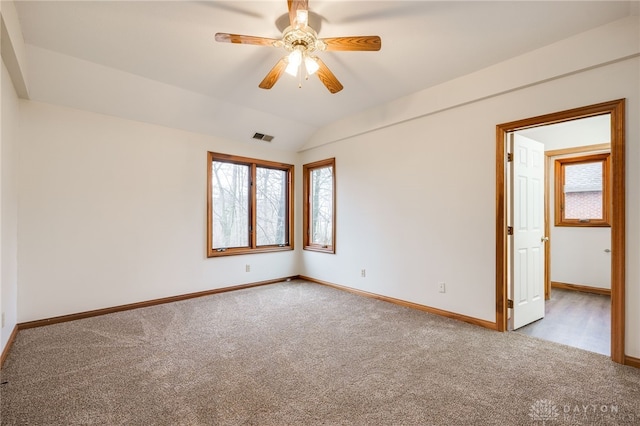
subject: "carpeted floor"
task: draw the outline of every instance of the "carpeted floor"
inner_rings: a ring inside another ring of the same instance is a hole
[[[303,281],[292,281],[21,331],[1,372],[1,425],[317,425],[499,425],[640,424],[640,370],[613,363],[605,356],[515,333],[501,333]]]

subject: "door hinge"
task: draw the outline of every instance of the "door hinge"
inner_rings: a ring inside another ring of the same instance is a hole
[[[512,162],[513,160],[513,153],[507,153],[507,162]]]
[[[507,301],[507,307],[509,308],[513,308],[513,300],[509,299]]]
[[[514,233],[513,227],[512,226],[508,226],[507,229],[507,235],[513,235]]]

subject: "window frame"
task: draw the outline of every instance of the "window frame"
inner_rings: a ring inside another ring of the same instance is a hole
[[[336,254],[336,172],[335,157],[326,159],[303,165],[303,249],[305,250]],[[325,245],[315,244],[310,241],[311,227],[311,177],[314,170],[330,167],[332,167],[332,245]]]
[[[270,252],[289,251],[294,249],[294,179],[294,166],[289,164],[219,153],[207,152],[207,236],[206,240],[207,248],[207,257],[215,257]],[[249,174],[250,178],[249,189],[248,218],[249,222],[248,239],[249,243],[247,247],[213,248],[213,161],[249,166]],[[273,245],[257,246],[257,212],[256,181],[256,171],[257,167],[269,168],[283,171],[287,173],[286,180],[287,187],[285,204],[287,208],[285,236],[286,243],[282,245]]]
[[[555,226],[578,227],[610,227],[611,223],[610,219],[611,215],[611,177],[610,152],[605,153],[591,154],[559,158],[555,160],[554,173],[554,212]],[[602,177],[602,211],[603,215],[602,219],[581,219],[565,218],[564,214],[565,198],[564,184],[565,182],[565,165],[573,165],[591,163],[598,162],[602,163],[603,176]]]

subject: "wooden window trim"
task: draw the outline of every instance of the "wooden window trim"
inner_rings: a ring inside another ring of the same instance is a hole
[[[216,257],[260,253],[270,252],[289,251],[294,249],[294,213],[293,196],[294,184],[293,179],[295,166],[288,164],[219,153],[208,152],[207,159],[207,257]],[[213,242],[213,216],[212,193],[213,187],[212,178],[214,161],[225,162],[250,166],[251,183],[256,181],[256,167],[263,167],[281,170],[287,172],[287,192],[286,197],[287,215],[286,244],[282,245],[257,246],[256,237],[257,229],[256,224],[257,220],[256,213],[256,186],[250,183],[249,210],[249,219],[251,226],[249,233],[249,246],[220,249],[213,249]]]
[[[336,175],[335,158],[330,158],[303,165],[303,249],[306,250],[335,254],[336,250]],[[325,246],[317,244],[311,244],[310,239],[311,226],[310,219],[310,197],[311,171],[326,167],[332,167],[332,245]]]
[[[610,182],[610,153],[601,153],[599,154],[594,154],[561,158],[555,160],[554,175],[554,219],[555,226],[572,227],[611,227],[610,216],[611,205]],[[603,208],[603,219],[589,219],[587,222],[580,219],[569,219],[564,217],[564,208],[565,200],[564,183],[565,179],[564,175],[565,165],[588,163],[593,163],[596,162],[601,162],[603,166],[603,188],[602,192]]]

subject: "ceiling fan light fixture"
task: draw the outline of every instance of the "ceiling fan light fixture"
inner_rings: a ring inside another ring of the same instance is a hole
[[[303,57],[303,52],[301,48],[297,48],[291,52],[288,56],[290,65],[291,64],[295,64],[293,65],[298,66],[301,64]]]
[[[306,56],[304,61],[306,70],[308,74],[308,75],[312,75],[316,72],[317,72],[320,66],[319,65],[314,57]]]
[[[297,76],[299,65],[295,65],[291,63],[289,63],[284,71],[288,74],[294,77]]]
[[[303,59],[303,52],[299,49],[294,49],[288,56],[288,64],[285,70],[285,72],[293,76],[296,76],[301,63]]]

